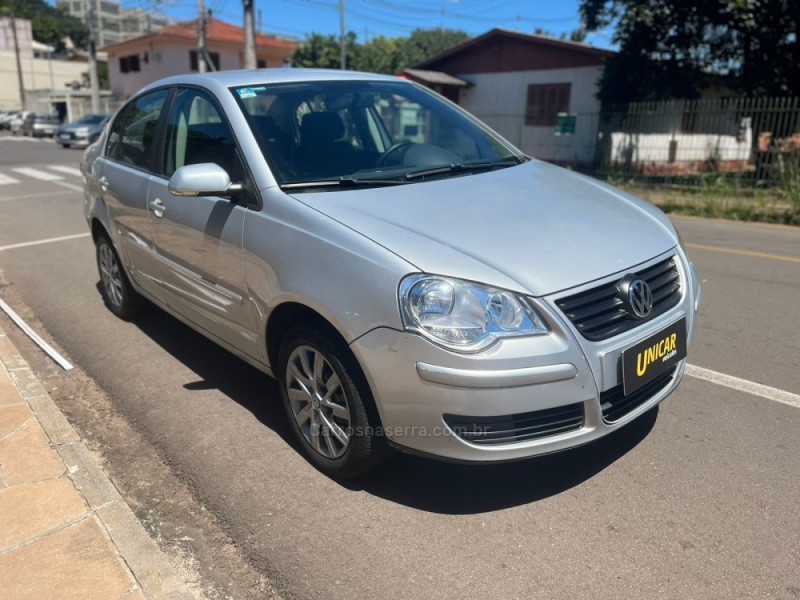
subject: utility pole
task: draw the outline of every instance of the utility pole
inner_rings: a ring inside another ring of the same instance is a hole
[[[24,110],[26,101],[23,77],[20,56],[14,8],[14,2],[13,0],[9,2],[10,8],[10,17],[15,53],[17,70],[21,109]]]
[[[96,57],[95,20],[94,0],[88,0],[87,4],[88,8],[86,14],[89,33],[89,73],[91,101],[91,111],[96,114],[100,112],[99,84],[97,72]]]
[[[254,0],[243,0],[244,16],[244,69],[254,69],[257,67],[255,37],[254,6]]]
[[[345,0],[339,0],[340,24],[340,70],[346,70],[346,57],[345,24]]]
[[[202,74],[207,71],[206,58],[206,17],[204,0],[198,0],[198,41],[197,60],[198,72]]]

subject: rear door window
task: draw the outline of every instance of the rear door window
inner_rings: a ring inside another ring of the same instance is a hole
[[[152,159],[157,148],[156,143],[156,135],[159,119],[168,95],[168,90],[162,89],[142,96],[134,100],[123,109],[113,124],[110,132],[106,155],[111,159],[145,170],[151,171],[152,166]]]

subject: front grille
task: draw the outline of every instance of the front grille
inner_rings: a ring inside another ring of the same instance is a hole
[[[609,423],[617,421],[652,398],[670,384],[675,374],[677,366],[659,376],[627,396],[624,395],[623,384],[618,385],[600,394],[601,409],[604,420]]]
[[[619,281],[614,281],[574,295],[557,300],[556,304],[584,337],[592,341],[604,340],[632,329],[639,325],[664,313],[678,304],[681,296],[680,276],[674,256],[634,274],[639,278],[645,280],[650,287],[653,295],[653,307],[649,316],[645,319],[636,318],[626,310],[618,285]]]
[[[511,415],[480,417],[444,414],[444,421],[457,436],[471,443],[479,445],[494,445],[528,441],[579,429],[583,426],[584,418],[583,402],[549,409]]]

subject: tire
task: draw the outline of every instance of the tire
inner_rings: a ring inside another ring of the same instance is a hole
[[[299,327],[289,330],[282,340],[278,361],[278,380],[282,399],[291,427],[307,458],[318,470],[333,478],[348,478],[357,476],[375,467],[388,457],[390,451],[382,432],[372,396],[365,378],[355,358],[345,345],[332,339],[322,331],[308,327]]]
[[[109,239],[105,234],[100,234],[96,241],[96,254],[98,269],[100,275],[101,291],[103,299],[106,305],[116,316],[127,320],[141,312],[144,305],[144,299],[133,289],[117,253]]]

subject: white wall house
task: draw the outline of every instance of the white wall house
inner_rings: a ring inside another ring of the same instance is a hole
[[[127,98],[149,83],[167,76],[197,72],[197,21],[193,20],[166,27],[154,32],[105,47],[108,57],[110,85],[114,95],[120,98]],[[206,36],[209,53],[218,70],[241,69],[244,65],[243,47],[245,30],[232,24],[212,18],[206,20]],[[255,37],[258,67],[281,67],[299,44],[291,38],[260,34]]]
[[[21,109],[42,112],[52,112],[48,97],[51,92],[64,92],[69,84],[75,81],[81,82],[83,73],[88,71],[87,62],[81,62],[50,59],[47,47],[33,40],[30,19],[16,19],[17,38],[20,51],[20,63],[27,103],[22,107],[19,91],[18,76],[11,22],[10,18],[0,18],[0,109]]]
[[[535,157],[554,162],[572,164],[590,164],[594,159],[600,104],[596,97],[604,57],[613,54],[608,51],[577,43],[502,29],[495,29],[415,65],[406,75],[423,83],[440,78],[442,74],[456,77],[470,85],[448,88],[444,86],[437,90],[488,124],[522,150]],[[574,135],[556,135],[556,124],[559,112],[576,116]]]

